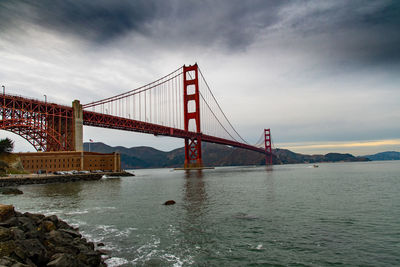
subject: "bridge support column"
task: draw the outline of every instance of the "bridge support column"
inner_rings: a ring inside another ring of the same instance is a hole
[[[72,102],[73,112],[73,146],[75,151],[83,151],[83,114],[82,105],[81,105],[79,100],[75,100]]]
[[[272,153],[271,136],[270,129],[264,129],[265,143],[265,151],[266,161],[266,165],[272,165]]]
[[[202,168],[203,166],[202,160],[201,145],[200,113],[200,105],[199,107],[200,99],[198,77],[198,68],[197,64],[190,66],[183,66],[183,95],[184,105],[184,131],[193,131],[198,134],[189,138],[185,138],[185,160],[184,167],[185,169],[196,168]],[[189,128],[191,120],[194,124],[195,129]]]

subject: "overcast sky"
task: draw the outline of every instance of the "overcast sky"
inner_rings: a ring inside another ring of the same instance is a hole
[[[387,150],[400,150],[400,1],[364,1],[358,0],[312,1],[241,1],[237,0],[215,1],[153,1],[149,0],[139,1],[41,0],[37,1],[1,0],[0,5],[0,83],[6,85],[6,92],[42,99],[47,95],[48,101],[69,105],[76,98],[83,104],[127,91],[148,83],[184,65],[198,63],[220,105],[240,134],[250,142],[256,142],[264,128],[270,128],[275,146],[289,148],[303,153],[350,152],[358,155]],[[144,145],[166,150],[182,146],[183,140],[112,130],[84,127],[84,141],[91,139],[112,145],[135,146]],[[0,131],[2,137],[9,136],[16,140],[17,150],[34,150],[28,143],[15,135]]]

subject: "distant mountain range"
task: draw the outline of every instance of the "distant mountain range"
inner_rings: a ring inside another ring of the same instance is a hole
[[[182,167],[184,160],[184,148],[180,148],[167,152],[162,151],[146,146],[127,148],[122,146],[112,147],[100,142],[90,143],[90,150],[93,152],[107,153],[118,152],[121,154],[121,164],[123,169],[141,168]],[[204,166],[229,166],[252,165],[265,165],[265,155],[256,152],[227,146],[207,143],[203,143],[202,148]],[[349,162],[379,160],[400,160],[400,153],[392,151],[388,152],[384,152],[372,155],[357,157],[350,154],[333,153],[329,153],[325,155],[307,155],[296,153],[286,149],[273,149],[273,164],[280,164],[308,163],[331,162]],[[84,150],[89,151],[89,143],[84,143]]]
[[[390,160],[400,160],[400,152],[392,151],[386,151],[388,152],[383,152],[371,155],[364,156],[364,157],[369,159],[373,161]]]

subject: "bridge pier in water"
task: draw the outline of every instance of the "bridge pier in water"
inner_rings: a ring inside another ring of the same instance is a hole
[[[203,168],[202,156],[201,149],[201,140],[200,117],[200,96],[199,91],[198,72],[198,68],[197,64],[189,66],[183,66],[183,83],[184,127],[184,131],[189,131],[190,122],[194,120],[195,131],[197,135],[189,138],[185,138],[185,156],[184,169],[196,169]],[[189,111],[189,105],[193,107],[194,103],[194,111]]]
[[[266,165],[266,166],[274,164],[272,162],[272,143],[270,129],[268,128],[269,129],[264,129],[264,139],[265,147]]]

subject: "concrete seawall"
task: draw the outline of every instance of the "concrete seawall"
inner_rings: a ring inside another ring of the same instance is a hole
[[[62,183],[84,181],[91,181],[100,180],[104,175],[109,176],[116,177],[121,176],[134,176],[133,174],[126,172],[106,172],[102,173],[77,174],[65,175],[42,175],[38,176],[16,177],[0,177],[0,187],[14,186],[30,184],[37,184],[58,183]]]

